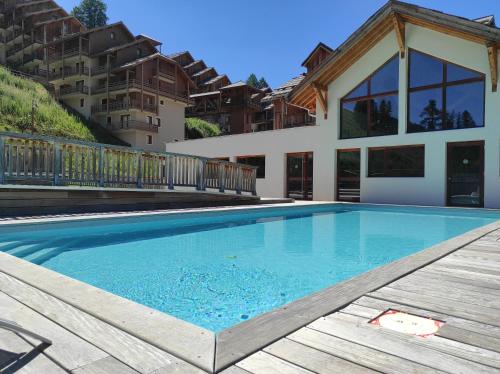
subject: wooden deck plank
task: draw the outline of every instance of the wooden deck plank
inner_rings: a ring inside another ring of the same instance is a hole
[[[407,334],[403,334],[395,331],[368,324],[369,319],[364,317],[341,313],[337,313],[332,317],[353,323],[359,326],[363,326],[377,331],[384,335],[392,335],[396,337],[404,339],[414,344],[416,349],[421,349],[418,347],[424,347],[453,356],[458,357],[491,367],[500,368],[500,353],[471,345],[459,342],[439,336],[432,336],[424,338]]]
[[[419,275],[426,276],[446,276],[446,278],[453,282],[469,284],[486,289],[491,289],[500,290],[500,279],[497,279],[489,277],[488,276],[484,277],[480,274],[475,273],[468,271],[454,269],[450,269],[445,267],[437,267],[439,266],[433,268],[427,267],[418,271]]]
[[[285,338],[280,340],[264,349],[264,351],[281,359],[295,364],[319,374],[343,374],[347,372],[351,374],[371,373],[376,372],[367,368],[315,349]]]
[[[343,320],[334,314],[328,317],[319,319],[311,324],[310,328],[378,350],[396,355],[401,358],[423,364],[439,370],[456,373],[496,373],[496,369],[428,348],[420,345],[417,350],[415,343],[411,338],[414,336],[397,336],[390,334],[384,334],[365,323],[361,324]]]
[[[426,309],[454,316],[500,327],[500,314],[497,309],[490,308],[469,304],[454,300],[448,299],[440,299],[430,296],[423,295],[418,293],[405,291],[385,287],[369,294],[368,295],[373,297],[417,307],[422,309]]]
[[[237,366],[232,366],[221,372],[219,373],[222,374],[249,374],[249,372]]]
[[[0,330],[0,372],[4,373],[29,374],[65,374],[67,372],[57,365],[43,354],[35,350],[31,345],[21,338],[13,333],[5,330]],[[7,368],[4,365],[10,364]]]
[[[346,340],[307,327],[299,330],[287,338],[302,344],[349,361],[358,363],[358,364],[374,370],[392,374],[401,373],[413,373],[417,374],[428,373],[439,373],[443,372],[424,365],[401,358],[397,356]]]
[[[237,366],[254,374],[315,374],[310,371],[293,364],[262,351],[260,351],[252,355],[237,363]]]
[[[490,288],[483,287],[483,283],[479,283],[468,281],[462,278],[458,278],[447,275],[427,272],[422,271],[418,271],[410,275],[390,284],[391,287],[396,288],[394,284],[421,284],[425,287],[433,286],[436,289],[443,285],[454,288],[458,290],[470,291],[484,294],[498,298],[500,297],[500,289]]]
[[[488,261],[476,259],[468,258],[467,259],[452,257],[453,256],[448,256],[440,260],[435,263],[437,265],[443,265],[443,264],[455,266],[476,268],[482,270],[483,272],[487,270],[488,274],[496,275],[500,276],[500,265],[491,259]]]
[[[450,284],[444,281],[438,282],[434,282],[428,279],[421,279],[417,282],[413,279],[403,279],[392,283],[388,287],[388,288],[423,294],[427,296],[431,296],[437,299],[447,299],[459,301],[468,304],[476,305],[496,309],[500,309],[500,295],[487,294],[481,291],[481,289],[473,287],[473,286]]]
[[[84,366],[72,371],[72,374],[109,374],[113,373],[126,374],[138,374],[138,372],[125,365],[119,361],[112,357],[108,356],[108,357]]]
[[[30,309],[2,292],[0,292],[0,316],[5,319],[14,321],[25,328],[49,339],[52,341],[52,345],[44,350],[44,354],[57,362],[67,370],[70,371],[82,366],[86,365],[109,356],[109,355],[96,347],[73,334],[46,318]],[[40,342],[29,337],[24,337],[34,346],[38,346]]]
[[[452,270],[450,271],[458,273],[465,272],[472,273],[479,277],[482,277],[493,280],[500,281],[500,273],[496,271],[481,268],[480,266],[470,266],[467,264],[462,264],[464,265],[453,263],[447,262],[443,262],[439,263],[437,262],[429,266],[430,269],[434,269],[438,270],[447,269]]]
[[[191,365],[121,330],[83,312],[70,305],[43,292],[0,272],[0,290],[29,307],[83,339],[90,342],[103,351],[142,373],[148,373],[158,369],[170,366],[175,367],[182,366],[186,372],[202,373],[202,371]]]

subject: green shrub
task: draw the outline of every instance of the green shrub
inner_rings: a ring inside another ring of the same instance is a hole
[[[217,124],[214,124],[198,118],[186,118],[186,122],[185,126],[186,132],[186,139],[194,139],[210,137],[218,136],[222,135],[220,129]]]

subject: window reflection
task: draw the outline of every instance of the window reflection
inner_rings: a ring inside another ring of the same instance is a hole
[[[484,94],[485,90],[484,75],[448,62],[442,61],[411,49],[410,54],[410,77],[408,121],[408,132],[436,131],[440,130],[469,128],[480,127],[484,126]]]
[[[395,56],[354,89],[345,97],[341,100],[341,112],[340,135],[341,139],[397,134],[398,130],[398,93],[399,71],[399,58]]]

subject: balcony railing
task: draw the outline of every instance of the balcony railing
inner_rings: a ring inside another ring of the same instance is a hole
[[[26,54],[24,54],[24,58],[23,59],[24,64],[26,64],[32,62],[36,60],[42,61],[44,59],[38,54],[40,53],[35,52],[34,53]]]
[[[284,126],[284,128],[302,127],[305,126],[314,126],[316,123],[316,118],[308,115],[303,115],[301,116],[291,116],[287,117]]]
[[[103,65],[101,66],[97,66],[92,68],[91,70],[91,74],[92,76],[102,74],[107,72],[107,65]]]
[[[66,58],[79,55],[80,51],[79,47],[75,47],[73,48],[65,49],[63,55],[62,51],[54,52],[50,53],[48,56],[48,61],[51,62],[57,61],[63,58],[64,57]],[[82,47],[82,55],[88,55],[88,47]]]
[[[136,100],[132,100],[128,103],[123,101],[113,101],[109,103],[109,112],[116,111],[124,111],[128,110],[133,109],[139,110],[144,109],[144,111],[155,113],[157,109],[157,106],[153,104],[145,103],[141,106],[141,102]],[[106,113],[108,110],[108,104],[99,104],[92,106],[92,113]]]
[[[73,94],[88,94],[89,92],[89,87],[84,85],[78,85],[76,86],[63,87],[58,90],[58,96],[63,96]]]
[[[120,81],[110,82],[108,88],[110,92],[111,92],[129,89],[135,89],[139,90],[143,89],[151,93],[156,93],[157,90],[156,83],[152,83],[146,80],[141,87],[141,81],[133,79],[130,79],[127,86],[127,81]],[[159,93],[163,95],[172,97],[177,99],[180,98],[188,101],[188,95],[187,91],[177,91],[176,93],[174,88],[167,87],[160,85],[158,89]],[[101,93],[106,92],[107,88],[106,84],[102,84],[97,86],[93,89],[93,93]]]
[[[109,130],[114,131],[126,130],[130,129],[148,131],[157,133],[159,126],[156,124],[145,122],[134,120],[129,120],[122,123],[109,124],[105,127]]]
[[[78,67],[80,68],[72,67],[65,67],[64,70],[53,72],[50,73],[50,79],[54,80],[59,79],[61,79],[64,75],[64,77],[68,77],[78,75],[83,75],[88,76],[89,74],[89,68],[87,67]]]
[[[173,190],[176,186],[191,187],[201,191],[211,188],[224,192],[231,190],[239,194],[246,192],[256,195],[256,167],[196,156],[170,153],[151,152],[125,147],[75,141],[59,138],[7,133],[0,133],[0,184],[35,185],[108,187],[117,188],[152,188]]]
[[[172,80],[172,81],[175,80],[175,71],[171,71],[160,69],[159,71],[159,75],[156,69],[153,70],[153,75],[163,77]]]

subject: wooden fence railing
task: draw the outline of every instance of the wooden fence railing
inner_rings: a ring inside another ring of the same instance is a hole
[[[173,189],[177,186],[192,187],[197,190],[216,189],[221,192],[233,191],[239,194],[246,191],[256,196],[256,167],[196,156],[172,153],[150,152],[133,148],[77,141],[59,138],[0,132],[0,184],[44,185],[65,186],[69,185],[120,188],[138,188]]]

